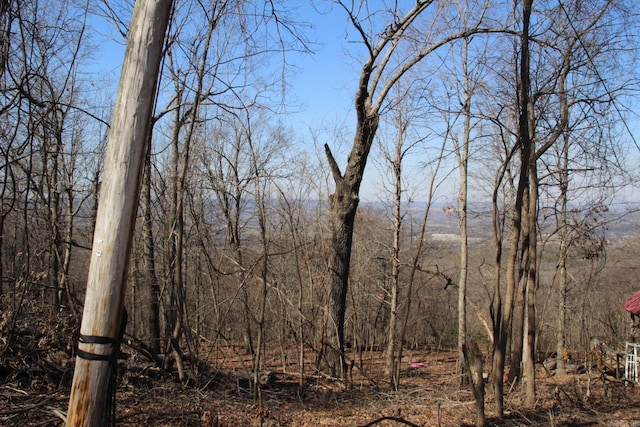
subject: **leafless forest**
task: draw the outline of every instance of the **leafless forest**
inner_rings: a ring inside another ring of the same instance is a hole
[[[107,337],[120,347],[113,360],[113,384],[99,395],[115,393],[103,424],[177,426],[296,425],[639,425],[637,386],[621,379],[619,352],[637,332],[622,303],[640,289],[638,167],[638,9],[632,0],[394,1],[315,1],[175,0],[165,36],[156,94],[154,105],[137,191],[126,196],[138,205],[133,236],[115,236],[129,244],[123,311],[114,314],[126,325],[121,336]],[[0,425],[64,425],[77,356],[83,310],[92,257],[109,256],[109,248],[96,254],[94,234],[103,188],[106,146],[116,143],[110,129],[119,69],[104,72],[101,45],[126,45],[134,0],[3,0],[0,9]],[[315,99],[300,99],[291,81],[305,66],[336,74],[350,72],[345,122],[304,124],[294,121]],[[321,31],[335,31],[344,42],[340,63],[324,64],[313,61]],[[320,18],[330,16],[340,27],[320,27]],[[114,283],[95,285],[118,290]]]

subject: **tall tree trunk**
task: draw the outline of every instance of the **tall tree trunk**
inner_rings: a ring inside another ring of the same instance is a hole
[[[514,302],[512,320],[510,330],[511,337],[510,341],[511,345],[510,365],[508,370],[507,379],[510,384],[516,381],[520,381],[522,376],[522,363],[526,309],[526,271],[528,267],[529,259],[529,249],[528,244],[529,240],[528,227],[528,209],[529,191],[525,192],[522,208],[522,217],[521,242],[519,246],[520,253],[517,261],[518,265],[515,283],[516,287],[515,291],[517,296]]]
[[[395,367],[396,371],[395,375],[398,385],[400,381],[400,371],[406,333],[410,315],[412,297],[413,293],[413,286],[415,282],[415,276],[419,268],[419,264],[422,256],[426,241],[426,233],[427,225],[436,187],[435,178],[430,181],[426,206],[421,225],[420,233],[416,236],[417,246],[412,260],[406,287],[406,303],[404,309],[404,314],[398,335],[398,349]],[[446,141],[443,141],[433,174],[434,178],[438,174],[444,158],[443,153],[446,147]]]
[[[64,237],[62,246],[63,250],[59,283],[64,294],[64,300],[72,316],[77,319],[79,313],[79,309],[76,305],[76,299],[69,279],[72,256],[72,245],[74,225],[74,218],[76,213],[74,210],[74,190],[69,186],[66,190],[67,195],[66,206],[66,212],[67,218],[65,222]]]
[[[516,197],[511,221],[510,250],[506,265],[506,286],[504,300],[496,300],[498,310],[494,311],[495,320],[494,326],[493,365],[492,369],[495,404],[495,414],[503,417],[504,411],[503,380],[506,350],[510,332],[516,285],[516,269],[520,239],[522,206],[524,197],[524,191],[527,184],[527,170],[525,166],[520,172],[519,182],[516,191]],[[521,158],[529,157],[523,150]],[[498,282],[495,286],[501,286]]]
[[[60,253],[62,240],[60,230],[60,203],[59,180],[59,157],[61,148],[57,141],[53,145],[51,155],[50,185],[49,192],[49,216],[51,224],[51,242],[50,246],[51,266],[52,270],[50,280],[51,280],[52,300],[53,306],[56,311],[60,309],[60,286],[59,282],[60,274]],[[45,146],[45,150],[49,149]]]
[[[527,224],[529,237],[529,253],[526,274],[526,311],[524,332],[525,338],[523,345],[523,378],[526,378],[525,385],[526,394],[525,401],[525,406],[529,408],[534,408],[536,399],[535,376],[535,351],[536,315],[537,266],[537,219],[538,187],[536,159],[532,158],[530,165],[530,192]],[[530,135],[534,135],[531,131]]]
[[[498,198],[503,177],[507,169],[506,160],[501,170],[497,175],[492,197],[492,219],[494,243],[495,247],[494,266],[494,290],[490,310],[492,322],[492,332],[493,336],[492,347],[493,354],[492,369],[499,369],[504,366],[504,353],[501,349],[498,335],[501,333],[504,302],[502,291],[502,267],[505,221],[506,215],[499,210]],[[495,409],[498,413],[503,406],[502,393],[503,389],[502,378],[503,371],[498,375],[494,370],[493,375],[493,389],[495,397]]]
[[[185,86],[183,73],[175,68],[171,48],[167,52],[176,95],[176,110],[174,116],[172,142],[171,189],[172,193],[171,222],[172,226],[171,233],[172,286],[176,310],[171,341],[174,355],[178,364],[180,380],[185,379],[182,370],[181,351],[179,347],[181,336],[185,336],[188,351],[193,355],[195,344],[189,325],[187,313],[184,265],[184,233],[185,209],[188,173],[190,166],[191,147],[195,137],[196,128],[200,122],[199,113],[201,103],[208,95],[209,91],[204,91],[204,82],[209,50],[211,46],[211,39],[218,22],[217,16],[209,19],[203,45],[203,52],[193,53],[197,60],[194,71],[196,80],[196,87]],[[193,99],[190,103],[186,103],[187,94],[188,90],[193,90]],[[186,126],[186,134],[181,132]],[[183,144],[181,152],[179,143]]]
[[[460,179],[459,204],[460,259],[458,285],[458,336],[459,366],[462,382],[466,379],[473,393],[476,407],[476,426],[482,426],[486,425],[486,419],[484,398],[485,394],[485,386],[483,374],[483,356],[475,342],[468,342],[467,331],[467,291],[468,269],[468,223],[467,219],[468,203],[468,177],[469,147],[471,140],[471,106],[472,94],[470,76],[468,70],[468,56],[469,38],[463,38],[462,67],[464,78],[464,99],[462,112],[464,120],[462,142],[455,140],[455,151],[457,159]]]
[[[556,368],[555,375],[564,375],[566,372],[564,355],[566,348],[566,321],[567,287],[568,282],[567,271],[568,248],[570,235],[567,211],[569,184],[569,160],[570,134],[567,128],[570,114],[566,87],[566,83],[571,66],[570,57],[571,50],[564,56],[563,69],[558,82],[558,93],[561,112],[560,121],[563,140],[560,158],[560,197],[561,201],[560,224],[560,250],[557,268],[559,272],[558,307],[558,322],[556,352]]]
[[[433,2],[416,2],[403,16],[395,15],[394,20],[381,31],[365,27],[373,21],[369,15],[365,20],[358,17],[360,11],[366,10],[362,1],[359,6],[351,2],[335,2],[346,11],[353,26],[367,48],[368,58],[362,65],[355,100],[356,123],[354,140],[343,175],[327,145],[325,149],[335,186],[335,192],[330,198],[330,217],[332,237],[332,246],[328,268],[328,294],[326,310],[326,338],[323,344],[324,361],[327,368],[340,377],[344,377],[345,366],[344,353],[344,325],[354,224],[359,198],[359,191],[370,150],[379,125],[379,116],[389,92],[413,67],[440,47],[451,41],[483,30],[475,27],[444,37],[418,47],[412,55],[394,59],[397,49],[405,38],[409,29],[416,20]]]
[[[501,306],[501,316],[494,325],[493,368],[493,382],[495,405],[495,413],[499,416],[503,416],[504,412],[503,380],[506,348],[511,321],[516,285],[516,269],[522,224],[523,200],[529,185],[528,169],[531,155],[531,141],[529,135],[528,113],[529,101],[529,28],[532,0],[523,0],[523,28],[521,38],[521,56],[519,85],[519,122],[518,141],[520,156],[520,169],[513,214],[511,222],[510,251],[506,267],[506,286],[504,302]]]
[[[330,197],[330,217],[332,236],[332,250],[328,268],[329,296],[326,309],[328,318],[326,333],[326,340],[323,351],[327,368],[337,377],[344,378],[346,363],[344,356],[344,327],[354,225],[359,199],[359,191],[368,157],[379,122],[377,112],[370,112],[370,107],[364,104],[368,101],[366,87],[361,89],[356,99],[358,118],[358,126],[354,139],[354,143],[344,175],[340,172],[338,165],[326,144],[325,149],[335,184],[335,192]]]
[[[400,258],[400,236],[402,224],[402,214],[401,210],[402,194],[403,190],[402,185],[402,166],[404,134],[406,130],[406,124],[402,117],[402,112],[399,110],[397,121],[397,137],[393,162],[394,186],[394,210],[393,219],[394,219],[391,261],[392,268],[391,275],[391,285],[389,314],[388,337],[385,358],[385,375],[390,381],[392,387],[397,389],[398,385],[398,379],[396,375],[395,363],[401,363],[395,359],[397,343],[398,297],[399,292]]]
[[[464,348],[467,340],[467,305],[466,301],[467,293],[468,263],[468,231],[467,227],[468,179],[468,163],[470,136],[471,104],[471,95],[469,76],[467,67],[469,38],[464,38],[462,56],[461,60],[464,79],[463,85],[464,89],[463,113],[463,130],[462,141],[454,140],[454,148],[457,160],[460,181],[458,214],[459,218],[460,248],[460,256],[458,286],[458,345],[459,359],[458,364],[463,382],[465,377],[464,373],[466,365]]]
[[[567,215],[567,203],[569,179],[568,172],[568,142],[569,136],[565,132],[562,152],[560,176],[560,197],[561,201],[560,214],[560,246],[558,263],[557,267],[559,279],[558,290],[558,313],[556,343],[556,366],[555,375],[560,376],[566,374],[564,354],[566,346],[566,322],[567,288],[568,281],[567,276],[568,241],[569,237],[569,227]]]
[[[260,275],[260,292],[258,322],[258,332],[254,364],[254,398],[257,399],[261,410],[263,403],[261,391],[260,371],[264,355],[265,339],[265,324],[266,308],[268,293],[268,271],[269,267],[268,252],[268,242],[265,207],[265,196],[261,187],[260,176],[262,172],[259,168],[254,149],[251,143],[252,135],[246,135],[250,143],[251,154],[255,175],[254,179],[255,189],[255,198],[262,249]]]
[[[151,349],[156,355],[160,353],[161,349],[160,314],[160,288],[157,277],[155,265],[155,246],[153,234],[153,224],[151,208],[151,185],[152,181],[151,168],[151,135],[148,139],[147,152],[145,158],[141,206],[143,213],[143,230],[145,270],[145,275],[149,283],[144,288],[144,298],[148,308],[147,325],[149,337],[149,344]]]
[[[181,187],[180,172],[181,161],[180,146],[181,139],[180,132],[185,119],[182,114],[183,91],[177,78],[174,78],[174,85],[176,90],[175,107],[173,114],[173,126],[170,144],[171,143],[169,189],[170,194],[169,221],[170,226],[168,239],[169,253],[169,300],[166,327],[166,332],[168,339],[165,354],[171,354],[177,365],[179,379],[183,381],[187,378],[184,371],[183,354],[180,345],[183,328],[183,274],[182,270],[183,264],[183,210],[182,206],[183,198],[183,192]],[[170,359],[166,356],[164,364],[165,369],[169,368]],[[173,67],[170,49],[167,56],[171,68]]]
[[[140,182],[147,138],[154,101],[162,50],[172,4],[172,0],[138,0],[134,8],[110,134],[110,142],[107,150],[100,205],[96,222],[85,302],[80,332],[81,336],[70,395],[67,426],[106,426],[112,415],[108,413],[110,393],[113,389],[118,342],[123,331],[124,300],[133,232],[139,196]]]

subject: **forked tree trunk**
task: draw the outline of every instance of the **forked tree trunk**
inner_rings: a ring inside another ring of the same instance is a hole
[[[504,412],[503,381],[507,344],[510,333],[516,285],[516,271],[517,257],[521,231],[521,217],[525,186],[527,185],[527,174],[526,167],[520,173],[520,177],[516,194],[515,206],[511,223],[510,250],[506,267],[506,287],[504,301],[499,294],[496,300],[496,307],[494,311],[494,328],[493,365],[492,369],[495,412],[497,416],[503,416]],[[522,153],[523,159],[529,155]],[[501,286],[498,281],[496,287]]]
[[[326,310],[326,333],[323,351],[324,361],[323,366],[333,375],[340,378],[344,378],[346,363],[344,356],[344,324],[346,312],[346,303],[354,222],[358,204],[358,195],[353,193],[347,185],[336,185],[336,191],[330,198],[332,241],[332,253],[329,262],[329,295]]]
[[[344,377],[345,366],[344,353],[344,325],[354,224],[359,198],[359,191],[370,150],[379,125],[379,116],[389,92],[413,67],[442,46],[454,40],[486,31],[477,27],[464,29],[454,34],[449,34],[418,46],[410,56],[394,55],[413,23],[434,2],[430,1],[419,1],[403,16],[396,15],[382,33],[372,36],[369,28],[364,28],[363,22],[371,22],[369,18],[361,20],[358,16],[365,2],[339,2],[335,2],[346,11],[357,33],[368,48],[368,57],[361,69],[355,101],[355,110],[357,118],[353,145],[343,175],[327,145],[325,149],[335,184],[335,192],[330,198],[332,245],[327,277],[329,292],[326,310],[326,334],[323,349],[326,367],[340,377]]]
[[[133,232],[138,204],[141,174],[154,100],[165,35],[173,0],[138,0],[134,8],[106,156],[104,174],[93,242],[84,309],[80,332],[82,340],[78,348],[82,353],[77,357],[69,404],[67,426],[106,426],[109,420],[108,407],[111,377],[122,327],[125,291]]]
[[[430,46],[406,61],[404,65],[387,76],[384,72],[393,54],[405,32],[419,15],[429,6],[430,2],[418,2],[402,17],[398,19],[374,43],[374,38],[368,36],[354,10],[354,5],[348,6],[349,2],[340,1],[336,3],[345,10],[358,33],[369,48],[369,56],[362,66],[355,98],[356,126],[353,145],[343,175],[327,144],[325,150],[335,185],[335,192],[330,197],[330,218],[332,237],[332,245],[328,268],[328,295],[326,309],[325,335],[323,345],[324,368],[344,379],[346,361],[344,357],[344,325],[354,224],[359,201],[359,191],[370,150],[379,125],[379,115],[382,105],[390,90],[402,77],[405,73],[435,49],[436,44]]]
[[[379,121],[377,113],[369,114],[368,109],[363,103],[362,109],[359,113],[359,125],[354,139],[354,143],[344,175],[340,171],[338,166],[330,151],[329,147],[325,145],[325,149],[335,183],[335,192],[330,197],[330,203],[332,239],[332,251],[329,261],[328,273],[329,295],[327,307],[327,317],[326,334],[323,352],[325,360],[325,367],[329,369],[332,374],[340,378],[345,378],[346,361],[344,357],[344,324],[346,312],[346,303],[355,217],[359,201],[359,190],[362,180],[367,159]]]
[[[529,99],[529,27],[532,4],[532,0],[523,0],[523,28],[521,38],[521,55],[519,89],[519,99],[520,103],[518,141],[520,153],[520,169],[513,214],[511,224],[510,247],[510,254],[507,260],[506,271],[506,284],[505,297],[494,314],[493,374],[493,384],[495,413],[499,416],[504,416],[503,378],[505,363],[505,356],[512,316],[516,284],[516,264],[522,226],[523,201],[529,184],[528,168],[531,155],[531,141],[529,137],[529,117],[528,113]],[[496,283],[497,288],[501,285]]]

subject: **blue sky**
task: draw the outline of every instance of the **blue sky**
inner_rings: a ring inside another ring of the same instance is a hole
[[[291,94],[302,103],[303,110],[291,116],[288,121],[302,133],[312,128],[319,136],[319,143],[329,145],[341,168],[345,167],[347,154],[351,147],[353,132],[355,128],[355,120],[354,100],[361,69],[363,62],[366,58],[363,46],[356,42],[360,39],[353,32],[345,11],[337,5],[330,9],[327,5],[321,10],[317,10],[308,4],[300,9],[300,19],[314,24],[314,29],[310,37],[314,42],[315,52],[310,55],[292,54],[301,69],[292,83]],[[359,194],[364,201],[378,202],[382,198],[386,199],[390,196],[382,193],[382,174],[379,165],[374,164],[373,159],[376,153],[372,151]],[[419,173],[414,169],[414,181],[418,187],[424,179],[424,171]],[[417,159],[415,155],[412,163],[414,168],[423,158]],[[405,171],[409,171],[411,167],[405,166]],[[426,196],[424,191],[421,197],[425,200]]]
[[[287,54],[287,60],[295,64],[295,70],[288,81],[288,104],[292,106],[291,113],[285,116],[283,122],[292,127],[296,131],[298,140],[312,145],[311,134],[312,130],[318,136],[318,144],[328,143],[342,168],[346,162],[346,157],[355,123],[353,103],[361,65],[360,58],[349,57],[346,48],[356,52],[360,47],[346,37],[347,28],[346,14],[342,9],[335,7],[321,11],[315,9],[306,1],[296,11],[298,20],[312,23],[313,28],[308,34],[314,53],[304,54],[293,52]],[[105,76],[113,86],[113,93],[115,94],[124,53],[124,45],[115,41],[121,38],[109,23],[94,17],[91,23],[99,34],[95,38],[100,40],[98,49],[93,54],[95,64],[93,68],[97,74]],[[378,173],[371,164],[367,170],[361,193],[363,199],[378,200],[378,193],[376,181]],[[341,141],[335,139],[336,132],[340,135]]]
[[[288,83],[292,86],[288,89],[292,101],[300,104],[303,110],[295,114],[302,125],[315,126],[325,121],[342,122],[351,111],[359,69],[359,65],[352,59],[346,57],[344,49],[348,43],[345,38],[346,18],[344,11],[335,8],[327,13],[317,11],[308,3],[298,9],[299,20],[312,23],[314,28],[309,35],[314,50],[313,54],[288,53],[287,58],[297,67],[293,77]],[[99,74],[111,77],[117,82],[124,54],[124,45],[115,41],[120,37],[109,23],[95,17],[90,21],[97,34],[95,38],[99,45],[92,54],[95,64],[92,68]]]
[[[305,109],[301,119],[307,121],[307,125],[316,126],[324,121],[341,122],[346,118],[346,114],[352,110],[352,102],[355,92],[358,75],[358,65],[348,59],[345,53],[345,14],[340,10],[333,10],[328,13],[320,13],[307,5],[301,11],[301,19],[312,22],[314,26],[312,38],[314,42],[315,53],[302,55],[298,54],[293,55],[300,68],[300,72],[292,82],[292,93],[303,102]]]
[[[308,2],[295,2],[300,6],[296,11],[299,20],[312,23],[314,28],[308,36],[312,42],[313,54],[289,53],[287,58],[297,67],[288,83],[289,104],[299,106],[292,113],[287,115],[284,121],[295,130],[299,141],[311,144],[311,131],[318,135],[318,144],[328,143],[338,160],[340,166],[344,167],[355,123],[353,104],[357,81],[363,57],[361,48],[346,35],[349,28],[344,10],[334,6],[332,10],[327,8],[327,2],[313,2],[324,6],[324,11],[315,10]],[[106,76],[113,85],[113,94],[118,81],[125,46],[107,40],[120,38],[108,22],[93,19],[91,24],[96,26],[102,40],[98,50],[94,53],[96,61],[95,68],[98,73]],[[380,170],[371,161],[368,166],[361,192],[363,200],[378,201],[381,176]],[[633,132],[638,131],[637,120],[630,125]],[[638,150],[631,149],[629,154],[635,157]],[[444,194],[454,194],[453,190],[449,187]]]

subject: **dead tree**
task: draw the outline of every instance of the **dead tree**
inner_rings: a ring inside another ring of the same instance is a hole
[[[67,426],[106,426],[110,418],[109,409],[119,340],[124,330],[124,300],[133,231],[138,203],[142,169],[167,25],[172,7],[172,0],[138,0],[134,8],[106,155],[104,174],[94,236],[80,336],[67,420]]]

